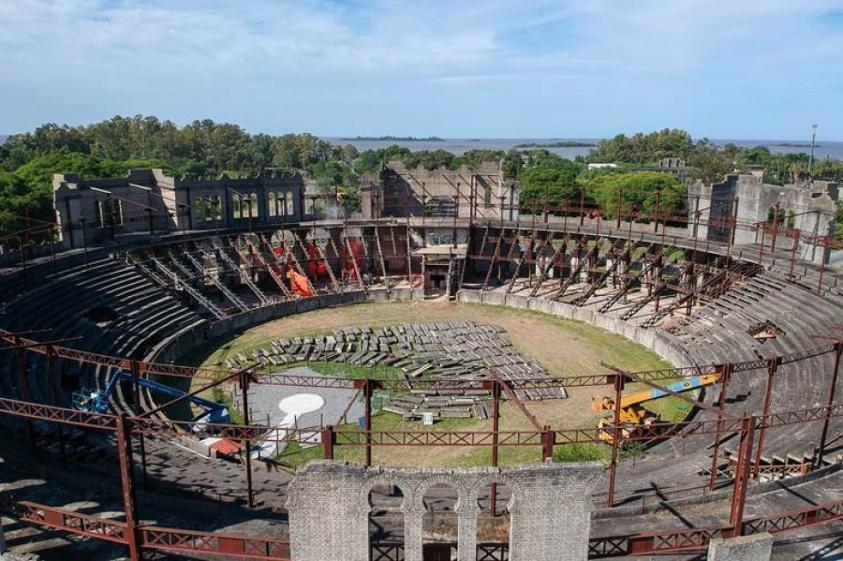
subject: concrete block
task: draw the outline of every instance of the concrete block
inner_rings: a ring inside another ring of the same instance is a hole
[[[495,292],[484,292],[483,295],[483,302],[488,304],[495,305],[505,305],[505,296],[503,293]]]
[[[769,561],[771,557],[773,539],[770,533],[760,533],[752,535],[726,539],[716,538],[711,540],[708,551],[707,561]]]
[[[478,290],[473,290],[461,289],[458,293],[457,297],[458,301],[462,302],[473,303],[478,303],[482,302],[481,294]]]
[[[506,296],[505,304],[510,307],[518,309],[529,309],[529,302],[527,297],[519,295],[511,295]]]

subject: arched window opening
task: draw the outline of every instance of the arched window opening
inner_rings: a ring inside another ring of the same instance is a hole
[[[271,191],[267,194],[267,207],[268,205],[267,214],[270,217],[275,217],[277,214],[277,207],[276,209],[277,200],[276,193]]]
[[[194,220],[198,222],[205,220],[205,208],[204,201],[203,197],[199,196],[194,199],[193,210]]]
[[[216,221],[222,221],[222,201],[221,196],[217,195],[212,198],[212,202],[214,209],[214,217]]]
[[[250,205],[249,209],[250,213],[249,218],[259,218],[259,202],[258,197],[256,193],[251,193],[250,198]]]
[[[458,493],[456,489],[446,484],[436,484],[426,489],[423,498],[425,509],[422,531],[424,559],[450,560],[455,554],[458,540],[458,525],[456,509],[458,498]]]
[[[370,510],[369,515],[369,540],[372,559],[404,559],[404,515],[402,507],[404,500],[403,492],[399,487],[391,485],[377,485],[369,493]]]
[[[232,195],[232,219],[241,219],[243,216],[241,206],[241,197],[238,195]]]
[[[476,533],[477,559],[508,559],[508,549],[511,519],[509,508],[512,494],[509,486],[503,483],[496,483],[485,486],[478,494],[477,499],[478,512]]]
[[[293,197],[293,193],[289,190],[286,194],[286,203],[285,207],[287,216],[291,216],[295,214],[295,211]]]

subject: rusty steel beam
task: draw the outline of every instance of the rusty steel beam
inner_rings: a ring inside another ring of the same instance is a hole
[[[729,384],[731,380],[731,364],[727,363],[722,366],[721,382],[721,386],[717,404],[718,412],[718,429],[715,434],[710,477],[709,484],[709,490],[715,490],[716,482],[718,472],[719,450],[721,442],[721,428],[723,416],[723,412],[727,396]]]
[[[91,515],[84,514],[65,509],[43,505],[28,501],[20,501],[18,505],[21,519],[26,523],[67,532],[82,536],[124,545],[128,544],[127,531],[127,523]]]
[[[749,484],[752,456],[753,438],[756,422],[754,417],[744,417],[742,421],[742,429],[740,435],[740,441],[738,453],[738,460],[731,502],[729,523],[732,528],[730,537],[740,536],[742,532],[747,489]]]
[[[843,354],[843,341],[839,341],[835,343],[835,354],[833,364],[833,368],[828,393],[828,398],[827,403],[828,413],[823,423],[817,458],[817,467],[821,467],[824,458],[828,435],[828,430],[835,398],[840,366],[841,354]]]
[[[483,285],[482,290],[485,291],[487,290],[489,281],[491,277],[494,266],[496,261],[500,255],[500,246],[504,235],[505,229],[501,228],[502,229],[498,232],[498,236],[496,241],[495,248],[488,265],[488,268]]]
[[[117,424],[117,446],[124,513],[125,527],[124,538],[129,551],[130,561],[140,561],[140,551],[138,545],[137,529],[138,525],[138,514],[134,480],[131,435],[125,415],[119,417]]]
[[[223,556],[262,561],[288,561],[290,557],[289,541],[260,536],[196,531],[149,526],[139,529],[140,545],[141,550],[180,554]],[[713,538],[729,537],[732,528],[726,525],[698,528],[684,528],[673,530],[593,537],[589,539],[589,559],[596,559],[636,555],[650,555],[662,553],[680,553],[706,549]],[[30,502],[20,502],[19,506],[25,523],[119,544],[125,544],[125,523]],[[779,534],[843,519],[843,500],[782,512],[778,512],[744,521],[741,534],[748,535],[764,532]]]
[[[558,260],[560,252],[564,254],[566,251],[568,241],[570,241],[570,236],[566,235],[559,246],[555,248],[554,252],[550,259],[545,261],[543,266],[537,283],[530,293],[530,297],[535,297],[543,284],[547,279],[550,270]],[[550,247],[553,247],[552,240],[554,233],[550,231]]]
[[[543,430],[543,426],[538,421],[532,414],[526,406],[513,390],[501,376],[499,370],[493,368],[491,370],[495,377],[497,384],[506,395],[508,399],[513,401],[530,423],[539,431]]]
[[[623,429],[620,425],[621,397],[624,387],[628,379],[623,373],[617,373],[609,377],[615,390],[615,405],[613,415],[613,425],[611,429],[612,437],[611,447],[612,447],[607,488],[607,499],[606,501],[608,508],[613,508],[614,504],[615,485],[616,481],[617,459],[621,441],[623,437]]]
[[[763,452],[767,427],[766,420],[770,413],[773,395],[773,386],[776,373],[781,362],[781,356],[768,360],[768,365],[764,401],[763,410],[761,419],[762,423],[759,429],[757,448],[752,474],[753,478],[758,479],[760,472],[761,459]]]

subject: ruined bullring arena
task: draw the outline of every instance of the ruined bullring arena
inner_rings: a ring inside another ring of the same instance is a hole
[[[615,558],[722,559],[834,559],[843,552],[843,410],[838,373],[843,344],[843,277],[828,265],[837,185],[820,183],[777,188],[774,202],[750,176],[733,177],[711,189],[692,189],[685,216],[633,213],[611,218],[577,200],[558,206],[518,200],[516,188],[488,175],[444,171],[419,182],[416,172],[398,169],[365,189],[361,214],[327,217],[296,177],[231,180],[172,180],[152,171],[97,183],[57,176],[55,241],[35,245],[27,231],[9,243],[2,270],[0,413],[3,436],[0,452],[1,551],[11,559],[209,559],[395,561],[526,561]],[[769,207],[792,209],[793,220],[767,219]]]

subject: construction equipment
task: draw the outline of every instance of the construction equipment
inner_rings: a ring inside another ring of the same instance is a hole
[[[623,439],[627,439],[641,432],[641,428],[646,428],[659,421],[658,417],[644,408],[641,404],[675,393],[680,393],[702,388],[719,382],[722,377],[719,373],[696,376],[692,376],[666,386],[664,390],[654,388],[621,396],[619,419]],[[592,397],[592,410],[598,414],[604,414],[598,423],[599,436],[602,440],[611,443],[613,439],[612,430],[605,427],[612,427],[614,422],[615,400],[608,396]]]
[[[144,378],[139,377],[135,379],[131,374],[119,369],[110,379],[104,390],[94,389],[83,389],[73,393],[73,406],[79,411],[104,414],[109,412],[109,402],[112,394],[118,383],[122,381],[132,383],[136,382],[139,386],[175,399],[185,396],[187,392]],[[191,422],[198,423],[210,422],[215,423],[230,423],[230,416],[227,407],[223,404],[190,395],[184,398],[189,402],[203,409],[203,413],[195,417]]]

